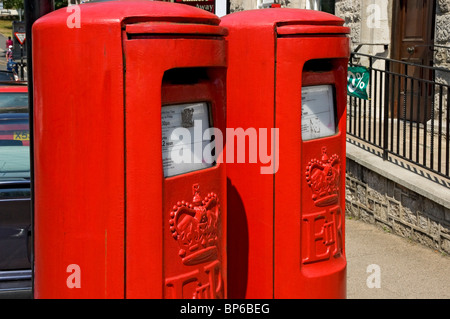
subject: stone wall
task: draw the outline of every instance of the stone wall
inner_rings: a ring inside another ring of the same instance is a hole
[[[450,0],[438,0],[437,3],[436,13],[435,30],[435,45],[444,46],[442,47],[435,47],[435,54],[434,61],[436,67],[444,68],[450,71],[450,28],[449,30],[450,22]],[[440,71],[436,71],[435,78],[437,82],[442,83],[449,85],[450,83],[450,72]],[[448,105],[444,105],[444,111],[443,118],[446,118],[449,111],[448,109]]]
[[[450,254],[450,210],[398,184],[347,158],[346,193],[346,215],[377,226],[384,230],[424,245],[445,254]]]
[[[361,31],[361,1],[355,0],[337,0],[335,4],[335,15],[343,19],[344,19],[344,25],[350,28],[350,36],[353,49],[354,45],[360,43]]]
[[[450,25],[450,0],[438,0],[437,3],[436,13],[435,30],[435,45],[445,46],[449,47],[448,49],[444,48],[436,47],[435,58],[435,62],[436,66],[445,68],[450,69],[450,31],[449,27]],[[445,83],[450,84],[450,79],[447,78]]]
[[[372,55],[376,55],[384,57],[389,57],[391,45],[392,13],[392,2],[387,0],[336,0],[335,5],[335,15],[345,20],[344,25],[350,27],[351,31],[351,39],[352,49],[356,48],[358,44],[365,44],[360,48],[358,52]]]

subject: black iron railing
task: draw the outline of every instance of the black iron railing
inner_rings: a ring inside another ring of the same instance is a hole
[[[436,82],[436,78],[450,80],[450,71],[442,68],[424,66],[404,61],[399,61],[386,58],[358,53],[352,53],[349,66],[364,65],[368,70],[370,77],[367,89],[368,100],[348,95],[347,131],[348,136],[357,138],[380,149],[382,157],[386,160],[392,155],[445,177],[450,178],[449,155],[449,136],[450,120],[449,103],[450,85]]]

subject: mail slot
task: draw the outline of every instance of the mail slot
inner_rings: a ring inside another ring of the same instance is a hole
[[[35,248],[34,297],[41,298],[227,298],[226,245],[226,179],[225,164],[221,159],[225,146],[217,132],[225,131],[226,30],[219,26],[219,18],[209,12],[186,5],[154,1],[115,1],[83,4],[55,11],[39,19],[33,26],[35,173],[35,203],[34,212]],[[58,39],[57,46],[52,45],[49,39]]]
[[[228,192],[228,216],[229,234],[237,232],[243,236],[228,236],[228,290],[230,298],[346,298],[346,262],[344,241],[346,97],[346,73],[349,54],[349,29],[343,26],[343,20],[323,12],[298,9],[272,8],[237,12],[222,18],[221,26],[228,28],[229,60],[227,95],[227,127],[268,131],[272,129],[272,137],[258,146],[271,150],[274,161],[271,173],[261,171],[262,162],[239,163],[227,160]],[[232,149],[230,140],[227,136],[228,156]]]

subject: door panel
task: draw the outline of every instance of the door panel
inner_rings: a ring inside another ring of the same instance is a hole
[[[429,0],[403,0],[398,2],[395,11],[394,17],[398,17],[393,21],[399,21],[395,25],[393,35],[393,43],[394,47],[392,59],[425,66],[432,66],[433,56],[434,21],[435,1]],[[394,91],[400,90],[400,99],[394,98],[393,115],[398,118],[403,118],[412,121],[426,122],[431,116],[431,97],[432,91],[430,86],[425,84],[422,80],[433,80],[434,74],[430,69],[417,66],[396,63],[393,67],[393,71],[418,80],[413,80],[402,77],[397,82]]]

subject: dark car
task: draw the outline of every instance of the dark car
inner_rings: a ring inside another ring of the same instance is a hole
[[[12,297],[18,294],[24,296],[31,295],[31,223],[30,180],[30,140],[27,86],[0,86],[0,296]]]
[[[14,73],[12,71],[8,71],[0,70],[0,83],[4,83],[11,82],[15,81]]]

